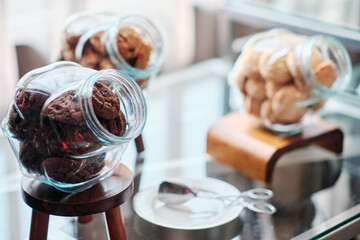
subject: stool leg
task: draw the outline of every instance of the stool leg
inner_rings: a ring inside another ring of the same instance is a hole
[[[140,134],[139,136],[135,138],[135,143],[137,151],[137,153],[140,153],[144,151],[145,150],[143,142],[142,135]]]
[[[119,205],[118,207],[106,212],[106,218],[109,234],[111,240],[126,240],[126,233],[124,223],[122,218],[121,209]]]
[[[49,218],[49,214],[44,213],[37,211],[34,209],[33,208],[32,214],[31,227],[30,231],[30,235],[29,240],[46,240],[47,238],[48,228]]]

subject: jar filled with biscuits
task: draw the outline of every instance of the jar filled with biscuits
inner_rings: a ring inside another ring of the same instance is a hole
[[[146,87],[150,79],[154,77],[159,71],[163,61],[163,43],[161,35],[157,27],[148,19],[142,16],[132,15],[121,17],[113,13],[97,12],[79,12],[69,17],[65,24],[62,36],[61,53],[58,60],[74,61],[86,67],[92,68],[96,70],[113,69],[117,69],[131,76],[143,90]]]
[[[251,37],[244,46],[229,75],[229,82],[233,89],[238,92],[238,98],[247,113],[257,117],[266,128],[275,132],[290,135],[298,133],[302,130],[304,126],[311,123],[319,116],[319,112],[327,99],[345,90],[351,80],[351,62],[348,53],[343,45],[333,37],[320,35],[310,36],[299,35],[285,29],[274,29],[269,31],[258,33]]]
[[[84,67],[74,62],[62,61],[32,71],[23,76],[17,84],[13,100],[9,108],[8,114],[2,122],[2,129],[8,138],[11,146],[19,162],[21,171],[25,176],[38,179],[65,192],[75,192],[84,190],[92,186],[111,174],[115,167],[120,163],[122,155],[127,147],[128,143],[142,132],[147,117],[146,105],[142,91],[133,79],[117,70],[105,70],[99,71]]]

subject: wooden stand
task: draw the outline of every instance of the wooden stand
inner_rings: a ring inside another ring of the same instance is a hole
[[[246,175],[252,178],[265,182],[270,182],[275,163],[282,155],[294,149],[308,145],[315,144],[336,153],[341,153],[343,146],[343,135],[342,131],[332,124],[323,120],[319,120],[315,123],[306,127],[301,133],[293,136],[281,136],[264,129],[258,119],[246,114],[234,113],[223,117],[212,125],[208,132],[207,141],[207,152],[219,161],[229,165]]]
[[[88,221],[89,215],[105,212],[110,239],[115,240],[126,240],[126,234],[123,220],[122,218],[120,205],[129,199],[133,191],[133,174],[126,166],[120,165],[115,170],[112,175],[89,189],[82,192],[71,194],[62,192],[33,178],[22,177],[22,195],[24,200],[33,210],[32,215],[30,235],[30,240],[46,240],[47,236],[49,219],[49,215],[68,216],[86,216],[81,219]]]

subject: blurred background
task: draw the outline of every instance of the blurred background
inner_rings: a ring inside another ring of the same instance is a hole
[[[334,36],[340,40],[349,51],[353,66],[353,80],[348,90],[359,95],[360,69],[360,0],[354,0],[223,0],[134,0],[130,1],[100,0],[0,0],[0,120],[4,117],[14,92],[14,87],[19,78],[30,70],[52,63],[59,50],[63,26],[67,16],[80,11],[110,11],[120,15],[138,14],[146,16],[157,25],[163,36],[165,48],[165,60],[158,79],[153,80],[159,83],[157,87],[148,87],[147,103],[153,107],[149,111],[148,125],[152,127],[145,130],[145,143],[157,142],[147,149],[147,161],[151,162],[186,157],[203,156],[206,145],[205,136],[208,126],[221,116],[229,111],[228,107],[229,91],[226,80],[226,76],[230,68],[240,53],[245,42],[252,34],[273,28],[287,28],[295,32],[312,35],[320,33]],[[28,234],[30,213],[25,216],[21,210],[17,213],[11,209],[17,209],[17,201],[23,203],[20,197],[7,199],[7,195],[3,194],[1,212],[6,215],[0,225],[5,228],[10,226],[14,235]],[[358,109],[360,103],[358,99],[349,99],[348,104],[358,107],[350,108],[341,101],[333,111],[347,111],[356,121],[344,125],[347,133],[360,134],[359,125],[360,113]],[[13,172],[0,182],[4,187],[11,186],[7,183],[13,180],[18,189],[18,170],[14,159],[11,168],[0,165],[1,173]],[[358,155],[358,136],[352,139],[350,134],[345,143],[346,154]],[[203,169],[193,168],[182,173],[190,175]],[[15,158],[11,152],[9,156],[0,153],[4,159]],[[163,88],[168,80],[178,83]],[[147,174],[143,179],[153,179],[155,174]],[[358,168],[350,167],[355,173],[358,177]],[[7,221],[10,215],[16,216],[11,221]],[[323,199],[333,199],[326,195]],[[188,159],[189,164],[194,159]],[[19,225],[24,227],[19,231]],[[9,190],[1,189],[5,193]],[[206,88],[211,91],[202,91]],[[182,115],[178,112],[187,112]],[[13,222],[20,224],[9,224]]]
[[[125,1],[103,0],[99,1],[93,0],[34,0],[30,1],[20,0],[0,0],[0,28],[1,32],[0,45],[0,118],[3,118],[13,93],[14,86],[19,78],[29,71],[53,62],[59,51],[63,25],[68,16],[78,11],[109,11],[114,12],[121,16],[136,14],[144,15],[153,21],[159,28],[164,38],[165,60],[160,75],[165,73],[178,71],[187,68],[195,63],[214,58],[219,58],[227,60],[230,67],[239,54],[245,41],[254,33],[277,27],[287,28],[296,32],[311,35],[321,33],[335,36],[344,44],[350,53],[353,65],[353,81],[349,89],[355,93],[359,84],[360,20],[360,0],[322,0],[318,1],[302,0],[256,0],[252,1],[240,0],[172,0],[165,1],[155,0],[149,1],[141,0]]]
[[[318,1],[304,0],[258,0],[254,1],[232,0],[170,0],[166,1],[154,0],[150,1],[142,0],[124,1],[104,0],[100,1],[92,0],[34,0],[30,1],[20,0],[0,0],[0,21],[1,33],[0,46],[1,85],[5,93],[11,88],[15,79],[32,69],[47,64],[52,61],[58,50],[64,21],[70,14],[80,11],[111,11],[120,15],[139,14],[147,16],[159,27],[163,35],[165,44],[165,59],[162,72],[173,71],[184,68],[194,63],[211,58],[229,56],[236,57],[247,35],[274,27],[285,27],[300,32],[311,34],[320,32],[341,37],[342,42],[348,47],[352,54],[353,63],[357,64],[359,60],[360,41],[360,2],[356,0],[322,0]],[[6,97],[2,95],[2,102],[6,101]]]

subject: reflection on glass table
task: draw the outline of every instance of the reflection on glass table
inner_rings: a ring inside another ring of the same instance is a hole
[[[307,239],[335,232],[347,223],[360,218],[360,194],[359,190],[360,180],[360,151],[356,143],[360,142],[360,118],[348,116],[346,111],[338,112],[333,105],[324,117],[339,125],[345,133],[344,154],[340,157],[324,150],[313,146],[299,149],[284,156],[276,166],[272,183],[266,184],[251,179],[211,158],[206,152],[206,134],[211,124],[228,112],[228,93],[226,75],[232,65],[219,59],[213,59],[190,67],[175,73],[164,74],[151,83],[146,94],[148,106],[148,120],[143,133],[145,152],[137,156],[134,144],[130,145],[123,157],[123,163],[133,170],[135,178],[135,193],[156,186],[166,178],[198,178],[210,177],[225,181],[241,191],[256,187],[270,188],[275,192],[271,202],[279,209],[275,215],[262,215],[243,209],[238,216],[223,224],[204,229],[190,230],[175,229],[158,226],[141,218],[134,212],[132,198],[122,206],[128,240],[149,239],[172,239],[176,240],[191,239],[241,240],[248,239],[290,239],[298,236],[298,239]],[[0,208],[2,215],[0,227],[0,239],[24,239],[28,236],[31,213],[30,208],[23,203],[20,193],[19,184],[20,176],[17,165],[4,136],[0,136],[0,152],[1,176],[0,199],[1,203]],[[95,215],[92,222],[85,224],[78,223],[76,218],[50,216],[49,239],[108,239],[103,215]],[[358,234],[351,226],[341,233]]]

